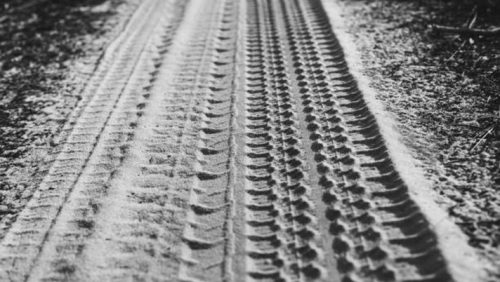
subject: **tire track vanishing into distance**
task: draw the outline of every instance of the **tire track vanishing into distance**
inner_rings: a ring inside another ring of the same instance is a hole
[[[324,216],[330,221],[329,233],[339,275],[349,280],[428,280],[445,281],[450,279],[430,226],[416,205],[410,198],[406,186],[392,164],[377,125],[352,77],[348,71],[342,50],[336,40],[320,1],[298,1],[281,1],[290,53],[302,105],[302,110],[309,134],[309,144],[319,178],[318,185],[323,188],[322,202],[327,208]]]
[[[454,281],[440,247],[438,237],[421,209],[410,196],[408,186],[396,169],[378,123],[350,71],[320,0],[168,0],[146,0],[139,8],[122,35],[108,50],[87,89],[87,99],[74,122],[67,125],[68,137],[48,174],[35,195],[0,244],[0,281]]]
[[[319,254],[315,241],[317,237],[316,218],[310,198],[310,187],[307,182],[303,144],[297,114],[297,108],[292,95],[290,70],[286,64],[284,51],[280,42],[280,32],[277,25],[279,15],[273,7],[278,2],[266,1],[249,1],[246,40],[247,67],[246,114],[246,180],[246,206],[248,273],[252,278],[275,280],[286,279],[299,280],[303,277],[316,278],[320,277],[320,269],[316,262]]]
[[[306,280],[318,278],[359,281],[427,280],[446,281],[450,278],[433,233],[425,218],[410,198],[406,186],[393,166],[375,120],[347,68],[342,51],[334,36],[320,1],[297,1],[248,0],[248,15],[246,79],[248,155],[247,178],[253,183],[247,191],[247,214],[260,220],[249,220],[247,224],[255,227],[247,234],[250,262],[247,266],[257,265],[248,271],[249,275],[259,280],[293,279]],[[317,250],[315,237],[321,237],[321,250]],[[328,262],[328,257],[335,257],[335,263]],[[316,222],[320,222],[319,229],[314,228]]]
[[[141,113],[141,92],[150,85],[149,76],[158,66],[150,63],[154,55],[150,50],[154,42],[153,38],[164,35],[169,39],[177,23],[182,16],[180,5],[172,1],[148,0],[143,3],[130,21],[123,33],[107,50],[102,62],[86,91],[89,101],[78,118],[47,175],[25,209],[19,216],[0,244],[0,281],[39,281],[45,278],[52,280],[66,280],[76,271],[74,258],[80,254],[85,244],[85,239],[93,233],[94,217],[102,205],[103,196],[107,193],[107,183],[125,156],[128,144],[133,133],[133,123]],[[156,50],[158,54],[163,53],[168,49],[168,41]]]

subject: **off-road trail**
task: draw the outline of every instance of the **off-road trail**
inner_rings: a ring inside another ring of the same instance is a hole
[[[414,200],[406,179],[399,173],[379,121],[372,111],[349,68],[338,40],[322,2],[318,0],[144,0],[123,31],[108,48],[86,89],[85,94],[60,137],[63,143],[51,168],[29,203],[0,242],[0,281],[441,281],[464,280],[457,275],[441,242],[446,241],[431,223],[431,217],[419,201]]]

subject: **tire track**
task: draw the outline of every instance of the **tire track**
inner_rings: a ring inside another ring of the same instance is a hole
[[[130,278],[151,281],[204,280],[219,281],[228,274],[225,268],[227,259],[227,219],[230,206],[228,202],[229,160],[231,153],[230,138],[231,102],[234,62],[234,49],[230,46],[235,43],[234,4],[228,1],[207,2],[194,0],[190,4],[171,51],[158,74],[158,79],[151,91],[151,102],[147,105],[144,119],[138,124],[139,130],[129,158],[124,164],[110,188],[109,200],[98,221],[98,231],[89,242],[86,256],[100,258],[87,265],[95,273],[90,280],[121,281]]]
[[[314,154],[317,173],[321,176],[318,184],[325,190],[321,200],[327,206],[326,217],[330,222],[329,232],[332,237],[332,246],[337,262],[337,268],[344,280],[350,281],[363,280],[392,281],[446,281],[450,278],[433,233],[428,223],[414,202],[410,199],[406,186],[393,167],[377,125],[345,63],[342,50],[336,40],[320,1],[281,1],[285,14],[295,71],[299,91],[302,95],[303,110],[311,141],[310,147]]]
[[[133,137],[137,121],[143,114],[146,102],[149,97],[148,90],[157,78],[158,69],[161,65],[162,55],[169,47],[172,34],[175,30],[182,12],[182,6],[168,5],[156,6],[158,12],[152,20],[153,25],[147,30],[150,34],[131,75],[126,81],[126,85],[109,118],[96,147],[73,190],[55,223],[50,236],[42,249],[41,260],[31,272],[29,281],[48,280],[52,281],[73,279],[89,280],[87,271],[82,271],[80,265],[86,265],[83,252],[87,246],[87,241],[94,233],[101,207],[106,206],[110,183],[115,176],[125,157]],[[173,10],[177,10],[178,19],[172,18],[167,15]]]
[[[106,182],[112,177],[114,169],[120,164],[126,149],[126,144],[132,133],[129,127],[140,113],[135,92],[148,83],[149,73],[137,74],[138,70],[145,71],[149,61],[143,54],[146,43],[158,21],[165,5],[160,1],[147,1],[138,10],[123,34],[107,50],[102,64],[86,91],[90,99],[80,115],[48,174],[27,206],[0,245],[0,280],[11,281],[39,280],[43,279],[42,271],[50,273],[46,280],[66,280],[75,270],[75,266],[66,259],[79,255],[83,247],[84,238],[91,234],[94,223],[93,218],[101,203],[93,201],[107,192]],[[40,270],[40,265],[46,266]],[[79,197],[73,196],[76,192]]]
[[[184,228],[179,277],[183,281],[221,281],[229,279],[231,273],[227,270],[231,259],[229,254],[231,241],[229,229],[231,208],[230,198],[231,192],[232,173],[231,168],[233,149],[231,138],[233,131],[232,126],[235,58],[238,23],[237,14],[238,4],[233,1],[226,0],[216,2],[216,23],[213,45],[208,49],[212,54],[209,70],[210,77],[205,93],[198,145],[196,149],[195,176],[190,193],[188,202],[187,221]]]
[[[246,125],[246,192],[245,199],[246,205],[247,267],[248,275],[255,280],[292,281],[313,279],[321,276],[321,271],[317,262],[319,254],[315,241],[317,236],[316,219],[314,207],[309,198],[310,190],[304,165],[305,161],[294,101],[290,92],[289,69],[285,67],[283,51],[280,45],[280,33],[276,24],[276,11],[272,1],[248,1],[247,37],[246,52],[247,56]]]
[[[234,277],[230,270],[232,262],[231,252],[233,239],[231,235],[232,199],[231,183],[233,183],[233,143],[232,138],[233,132],[232,123],[233,111],[236,50],[236,44],[238,28],[238,4],[228,0],[212,3],[215,7],[216,17],[211,21],[216,23],[213,45],[205,46],[212,53],[212,60],[209,66],[209,72],[210,77],[203,101],[200,132],[194,165],[194,177],[188,200],[189,207],[186,217],[186,222],[182,236],[181,263],[179,271],[179,280],[184,281],[233,281]]]

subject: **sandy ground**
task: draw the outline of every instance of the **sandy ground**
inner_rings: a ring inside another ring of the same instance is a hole
[[[492,281],[499,275],[500,249],[500,200],[498,190],[498,143],[495,139],[498,117],[498,88],[495,65],[500,53],[490,39],[479,39],[476,47],[472,44],[463,50],[455,46],[456,36],[433,34],[428,25],[435,23],[458,24],[441,19],[443,4],[432,3],[424,5],[417,1],[339,1],[346,28],[353,39],[364,63],[363,73],[370,78],[370,86],[378,92],[377,96],[398,121],[406,145],[411,148],[414,158],[419,159],[428,179],[432,181],[434,190],[439,196],[435,199],[469,237],[469,243],[488,261]],[[493,127],[493,133],[471,150],[484,132]],[[477,67],[469,65],[469,57],[475,57]],[[475,39],[466,39],[464,44],[470,44]],[[452,56],[458,57],[456,61],[448,59]]]
[[[342,1],[343,30],[331,29],[330,20],[319,0],[271,1],[192,0],[90,1],[76,6],[63,2],[35,10],[45,1],[13,2],[1,8],[7,16],[0,18],[3,33],[15,37],[14,43],[29,44],[33,35],[43,44],[20,50],[8,40],[3,41],[1,86],[7,90],[0,103],[2,147],[0,167],[0,281],[121,281],[129,279],[151,281],[237,281],[241,280],[286,281],[391,281],[429,279],[439,281],[478,281],[483,269],[459,228],[447,217],[451,216],[468,236],[470,245],[479,250],[481,258],[493,263],[498,256],[498,196],[493,189],[497,143],[487,142],[473,155],[466,149],[475,142],[470,137],[494,110],[486,106],[497,100],[474,79],[453,69],[444,70],[426,60],[433,46],[400,22],[425,12],[410,2],[396,5],[389,1]],[[364,63],[361,78],[351,66],[349,47],[335,39],[347,32],[353,37]],[[392,131],[392,118],[379,104],[385,104],[399,122],[401,134]],[[361,83],[367,76],[380,101],[376,102]],[[421,173],[425,171],[434,193],[427,193]],[[413,159],[399,139],[400,134],[412,150]],[[494,278],[493,266],[486,265]]]

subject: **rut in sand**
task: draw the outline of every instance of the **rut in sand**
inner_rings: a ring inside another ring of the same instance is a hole
[[[56,160],[37,192],[0,244],[0,281],[384,281],[449,281],[453,279],[439,245],[439,239],[418,205],[411,198],[405,181],[396,170],[377,122],[350,72],[320,0],[201,0],[181,1],[146,0],[139,8],[122,34],[110,47],[88,86],[86,95],[74,117],[75,123],[67,125],[68,134]]]

